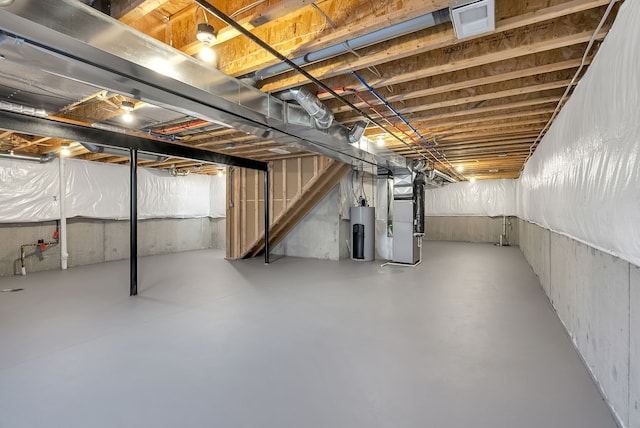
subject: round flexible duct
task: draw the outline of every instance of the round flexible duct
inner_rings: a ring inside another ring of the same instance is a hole
[[[293,97],[314,119],[318,128],[322,129],[326,129],[330,127],[333,121],[334,117],[333,113],[313,94],[307,88],[301,87],[303,88],[291,89],[290,92]]]

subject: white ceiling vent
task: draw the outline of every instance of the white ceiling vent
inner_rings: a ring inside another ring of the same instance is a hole
[[[285,154],[290,154],[291,152],[285,149],[281,148],[270,148],[272,149],[268,149],[268,151],[278,154],[284,155]]]
[[[493,31],[495,30],[495,4],[494,0],[463,0],[453,3],[450,7],[451,19],[458,39],[462,39],[481,34]]]

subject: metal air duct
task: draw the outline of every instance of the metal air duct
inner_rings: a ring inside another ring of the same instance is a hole
[[[318,129],[309,114],[299,106],[284,102],[137,31],[126,25],[76,0],[23,0],[0,8],[0,30],[17,43],[4,43],[4,60],[91,85],[190,116],[218,123],[261,137],[268,133],[269,138],[282,144],[295,146],[351,164],[363,162],[388,168],[407,167],[407,159],[389,150],[377,149],[366,151],[348,144],[349,128],[335,122],[326,129]]]
[[[329,128],[333,122],[334,116],[327,106],[323,104],[320,100],[305,87],[295,89],[291,89],[289,91],[295,100],[313,117],[318,128],[323,129]]]
[[[4,101],[0,101],[0,110],[10,111],[14,112],[28,115],[33,116],[43,117],[47,117],[47,112],[43,109],[39,109],[32,107],[16,104]]]
[[[123,157],[129,157],[130,153],[128,149],[121,148],[117,147],[112,147],[83,142],[79,142],[83,147],[92,153],[106,154],[111,155]],[[165,162],[168,158],[168,156],[165,156],[142,152],[138,152],[138,159],[143,160],[147,160],[155,162]]]
[[[302,66],[319,61],[331,58],[359,49],[389,40],[446,22],[450,21],[449,9],[447,8],[430,13],[393,25],[353,39],[294,58],[291,61],[297,65]],[[285,63],[280,63],[259,70],[250,75],[245,77],[254,81],[258,81],[292,69],[289,65]]]

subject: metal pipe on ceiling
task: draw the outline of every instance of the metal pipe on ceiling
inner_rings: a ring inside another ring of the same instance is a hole
[[[52,153],[45,155],[38,155],[26,153],[16,153],[12,150],[4,152],[0,152],[0,158],[4,158],[8,159],[29,161],[43,163],[47,163],[52,161],[56,157]]]
[[[336,122],[328,129],[322,130],[312,125],[312,119],[300,106],[286,103],[136,31],[76,0],[22,0],[20,5],[0,7],[0,27],[7,36],[21,42],[2,45],[11,52],[6,58],[24,67],[37,68],[44,72],[92,85],[200,119],[223,124],[260,137],[266,136],[285,145],[294,145],[348,163],[364,162],[389,168],[406,167],[407,159],[389,150],[365,151],[348,145],[349,128]],[[96,39],[95,34],[104,35]],[[209,5],[199,0],[199,4]]]
[[[28,115],[33,116],[43,117],[47,117],[47,112],[43,109],[36,108],[8,102],[4,101],[0,101],[0,110],[10,111]]]
[[[388,131],[388,129],[380,122],[373,118],[348,100],[337,93],[325,84],[294,63],[281,53],[246,29],[228,16],[205,0],[195,0],[195,2],[224,22],[235,29],[265,50],[300,73],[319,87],[356,112],[392,135],[402,143],[405,144],[403,140]],[[406,169],[411,161],[388,150],[378,150],[374,152],[361,150],[359,148],[353,152],[362,152],[371,153],[374,157],[375,161],[370,163],[392,169],[398,168],[402,169]],[[345,139],[348,143],[348,136],[351,131],[340,125],[334,126],[330,128],[341,128],[339,134],[339,138],[332,137],[331,142],[329,147],[322,144],[313,144],[317,149],[330,148],[332,153],[327,155],[344,162],[340,155],[345,153],[345,149],[341,144]],[[354,150],[353,146],[347,144],[351,149],[349,150]],[[285,105],[287,109],[291,108],[289,104]],[[319,153],[326,154],[322,151],[314,150]]]
[[[291,59],[291,62],[298,66],[304,66],[319,61],[328,59],[369,46],[396,38],[446,22],[450,22],[449,8],[445,8],[440,10],[417,17],[340,43]],[[283,62],[263,68],[245,77],[256,82],[292,69],[288,63]]]
[[[293,97],[314,119],[318,128],[323,129],[329,128],[333,122],[334,116],[331,110],[325,105],[313,94],[305,87],[301,87],[296,89],[291,89],[289,92]]]

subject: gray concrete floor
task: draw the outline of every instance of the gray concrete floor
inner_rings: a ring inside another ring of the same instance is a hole
[[[140,259],[140,296],[128,298],[128,263],[124,261],[0,279],[0,288],[23,287],[25,291],[0,294],[0,428],[205,427],[347,428],[368,427],[604,428],[617,426],[547,301],[537,279],[517,248],[501,248],[486,244],[426,242],[423,264],[417,268],[381,267],[377,264],[282,258],[267,267],[259,260],[227,262],[219,250],[205,250]]]

